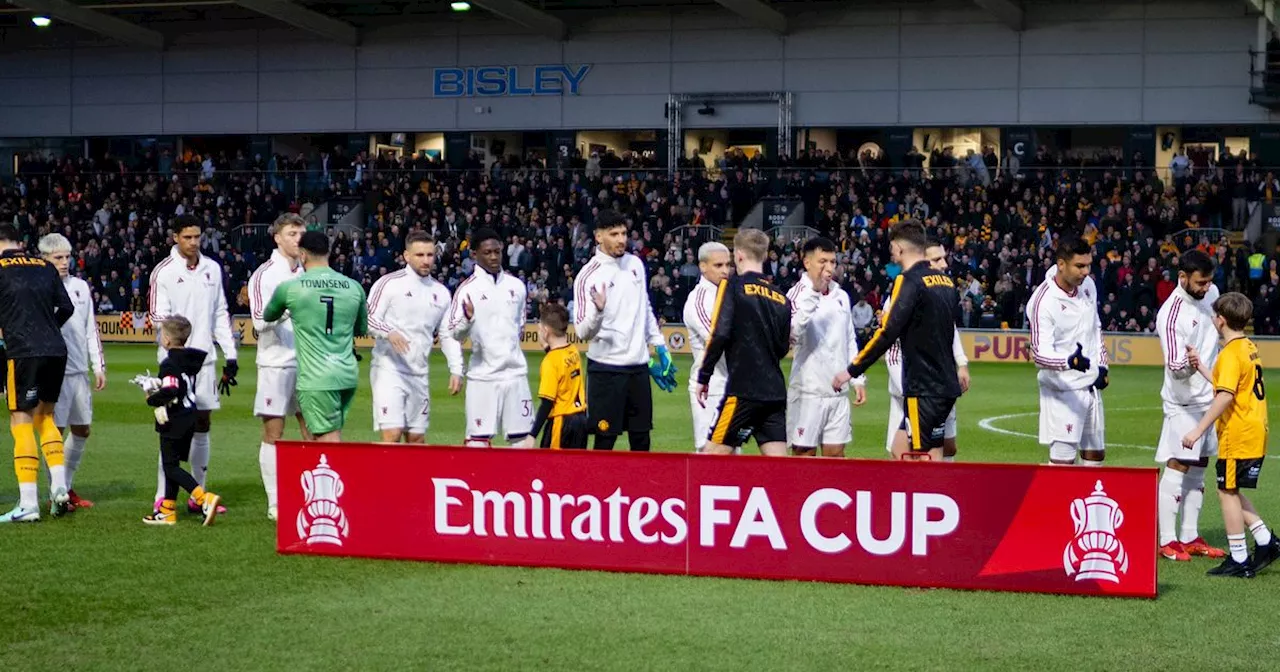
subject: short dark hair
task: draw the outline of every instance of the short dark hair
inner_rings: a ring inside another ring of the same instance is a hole
[[[489,240],[496,240],[501,243],[502,239],[495,229],[487,228],[480,228],[472,233],[470,244],[471,249],[477,250],[481,244]]]
[[[928,240],[923,225],[917,220],[912,219],[900,222],[892,227],[889,237],[890,242],[897,242],[922,251],[927,247]]]
[[[1252,316],[1253,304],[1246,296],[1238,292],[1229,292],[1221,295],[1214,303],[1213,308],[1215,313],[1223,318],[1229,328],[1235,331],[1243,331],[1247,326]]]
[[[16,226],[10,223],[0,224],[0,242],[21,243],[22,239]]]
[[[1092,254],[1092,247],[1085,239],[1078,237],[1064,237],[1059,240],[1055,249],[1055,260],[1060,261],[1068,261],[1075,256]]]
[[[611,229],[620,226],[626,226],[626,220],[621,214],[611,209],[605,209],[600,212],[595,224],[595,230]]]
[[[425,231],[420,229],[415,229],[409,233],[406,237],[405,245],[406,249],[416,243],[428,243],[435,244],[436,241],[432,235]]]
[[[183,347],[187,342],[192,331],[192,326],[189,320],[181,315],[171,315],[166,317],[160,326],[163,333],[169,337],[170,345],[174,347]]]
[[[316,231],[306,231],[300,238],[299,247],[311,256],[320,257],[327,257],[330,250],[330,242],[328,236],[322,232]]]
[[[801,251],[803,256],[807,256],[815,251],[819,251],[829,253],[835,253],[837,250],[835,243],[829,239],[824,237],[816,237],[810,239],[803,244]]]
[[[925,249],[933,247],[942,247],[945,249],[944,243],[939,239],[931,236],[926,238]]]
[[[542,305],[540,311],[540,323],[555,335],[560,336],[566,335],[569,322],[569,315],[566,307],[556,303],[549,302]]]
[[[1195,273],[1199,273],[1203,275],[1212,275],[1215,270],[1215,265],[1213,259],[1206,253],[1197,249],[1193,249],[1181,254],[1179,258],[1179,265],[1178,270],[1190,276]]]
[[[181,233],[184,229],[192,227],[203,230],[203,225],[200,219],[193,215],[182,215],[174,218],[171,222],[170,229],[173,234]]]

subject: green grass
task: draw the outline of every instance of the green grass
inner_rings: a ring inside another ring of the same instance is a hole
[[[1273,614],[1280,601],[1280,569],[1249,582],[1205,578],[1208,561],[1160,565],[1160,598],[1148,601],[638,575],[276,555],[258,474],[259,425],[251,415],[254,375],[248,351],[236,391],[214,417],[212,479],[231,511],[211,529],[186,521],[175,529],[158,530],[141,525],[154,489],[155,439],[140,393],[126,381],[155,362],[150,346],[111,346],[109,388],[96,399],[96,422],[76,485],[98,508],[36,525],[0,528],[0,556],[7,569],[0,596],[0,670],[209,670],[820,669],[907,668],[1100,670],[1195,666],[1266,668],[1280,645]],[[974,390],[960,402],[961,459],[1033,463],[1045,458],[1033,439],[984,431],[977,423],[986,417],[1023,413],[995,425],[1008,431],[1035,433],[1035,376],[1029,367],[999,364],[974,367]],[[1159,429],[1159,369],[1119,368],[1107,393],[1109,441],[1120,446],[1108,452],[1112,464],[1150,466]],[[853,456],[882,459],[886,408],[883,370],[877,370],[868,406],[856,410]],[[684,451],[691,442],[687,394],[659,395],[654,446]],[[433,392],[433,439],[444,443],[461,433],[462,399],[448,397],[440,363]],[[1265,474],[1255,501],[1280,523],[1280,474]],[[368,389],[362,389],[348,427],[348,439],[371,439]],[[1225,544],[1217,507],[1211,493],[1201,520],[1210,542]],[[0,470],[0,505],[11,506],[17,490],[10,470]],[[412,482],[388,480],[388,507],[416,490]]]

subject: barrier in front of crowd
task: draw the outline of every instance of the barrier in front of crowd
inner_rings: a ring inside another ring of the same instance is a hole
[[[1030,332],[1013,330],[961,330],[961,338],[965,352],[972,362],[1021,363],[1030,361]],[[1112,365],[1135,365],[1158,366],[1163,365],[1163,356],[1158,337],[1153,334],[1121,333],[1105,333],[1104,337]],[[126,313],[122,315],[99,315],[97,319],[99,334],[103,342],[156,343],[155,332],[143,316]],[[680,354],[691,354],[686,329],[682,324],[661,327],[669,352]],[[1280,364],[1280,339],[1268,337],[1255,338],[1262,362]],[[256,345],[256,334],[249,316],[237,316],[232,319],[234,333],[243,345]],[[525,325],[520,346],[527,351],[542,351],[536,324]],[[581,350],[586,350],[586,344],[578,341],[570,326],[569,339]],[[362,348],[372,347],[373,339],[357,338],[356,345]]]
[[[1156,469],[1051,467],[1035,465],[722,457],[691,454],[529,450],[283,442],[278,444],[279,519],[276,550],[289,553],[673,574],[1152,598],[1156,596]],[[409,474],[410,481],[397,486],[419,494],[387,506],[386,474]]]

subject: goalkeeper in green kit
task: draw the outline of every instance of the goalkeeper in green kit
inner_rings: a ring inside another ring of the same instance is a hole
[[[299,407],[308,428],[318,442],[341,442],[341,432],[355,393],[359,372],[354,350],[354,337],[366,335],[367,313],[365,292],[356,281],[331,269],[329,265],[329,239],[323,232],[311,231],[302,235],[299,245],[304,257],[304,274],[279,285],[264,310],[263,319],[269,323],[280,319],[287,311],[293,324],[297,357],[297,396]]]

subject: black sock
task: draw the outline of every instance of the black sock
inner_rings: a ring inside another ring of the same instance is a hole
[[[634,452],[650,452],[650,431],[629,431],[628,435],[630,446],[630,450]]]
[[[596,434],[593,446],[595,450],[613,450],[615,446],[618,436],[614,435]]]

